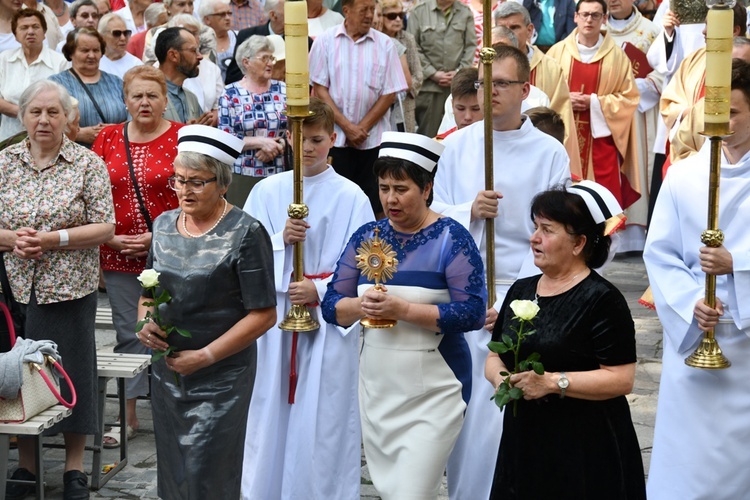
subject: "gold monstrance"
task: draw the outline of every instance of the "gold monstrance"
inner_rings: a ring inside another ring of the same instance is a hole
[[[383,242],[379,236],[380,228],[375,228],[374,233],[374,237],[363,242],[357,250],[357,267],[366,278],[375,282],[375,289],[386,292],[382,284],[391,279],[397,270],[398,260],[391,244]],[[374,328],[379,329],[390,328],[396,325],[398,321],[391,319],[384,319],[365,317],[359,323],[366,328]]]

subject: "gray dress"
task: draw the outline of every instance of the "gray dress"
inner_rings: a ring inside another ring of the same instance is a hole
[[[256,366],[256,349],[254,345],[211,366],[184,377],[168,370],[163,359],[153,364],[152,403],[157,452],[158,496],[165,499],[239,498],[245,431]],[[183,237],[176,229],[181,210],[167,211],[154,222],[153,241],[147,266],[161,273],[159,281],[172,295],[172,302],[159,308],[164,321],[190,331],[193,338],[184,338],[175,333],[168,340],[179,349],[201,349],[223,334],[252,310],[276,306],[271,243],[268,234],[258,221],[234,206],[212,232],[200,238]]]

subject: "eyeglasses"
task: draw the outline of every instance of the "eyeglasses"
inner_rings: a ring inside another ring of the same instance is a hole
[[[205,180],[189,180],[181,179],[173,176],[168,178],[168,185],[173,191],[178,191],[182,188],[187,186],[189,190],[195,193],[201,193],[205,188],[206,184],[217,181],[217,177]]]
[[[193,48],[184,48],[176,49],[182,52],[183,51],[192,52],[199,55],[201,54],[200,49],[200,47],[197,47]]]
[[[257,56],[254,58],[260,61],[261,61],[265,64],[274,64],[277,60],[277,58],[273,56],[269,55],[264,55],[266,56]]]
[[[219,12],[211,14],[209,14],[209,16],[218,17],[232,17],[232,15],[233,15],[231,11],[228,11],[224,12]]]
[[[83,12],[78,14],[76,17],[79,17],[83,19],[90,19],[88,18],[99,19],[100,17],[99,13],[94,14],[94,13]]]
[[[391,13],[383,14],[383,18],[384,17],[389,20],[393,21],[399,18],[403,21],[406,17],[405,13],[401,12],[402,13]]]
[[[493,80],[492,85],[493,89],[498,90],[505,90],[509,89],[511,85],[516,84],[523,84],[527,82],[523,81],[501,80]],[[482,89],[484,85],[484,81],[474,81],[474,89],[478,90]]]
[[[119,38],[123,36],[127,38],[131,36],[132,34],[132,30],[127,29],[125,30],[113,30],[109,33],[115,38]]]
[[[590,18],[595,21],[601,20],[604,15],[603,13],[595,12],[579,12],[577,13],[582,19],[586,19]]]

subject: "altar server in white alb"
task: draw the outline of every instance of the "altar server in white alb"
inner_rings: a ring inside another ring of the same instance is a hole
[[[746,227],[750,210],[750,64],[734,59],[732,74],[730,129],[735,133],[725,139],[722,150],[719,207],[719,226],[725,234],[724,244],[716,249],[700,245],[700,235],[706,227],[709,181],[709,141],[699,153],[671,166],[658,196],[646,243],[644,258],[658,314],[664,329],[664,353],[653,448],[647,488],[648,498],[652,500],[693,499],[734,500],[747,497],[750,490],[750,426],[748,420],[750,413],[750,235]],[[721,349],[733,365],[723,370],[704,370],[686,366],[683,360],[693,352],[703,336],[703,331],[713,327]],[[716,274],[716,309],[710,308],[704,303],[706,273]]]
[[[335,139],[333,111],[327,104],[313,97],[310,104],[311,115],[303,121],[303,198],[310,211],[306,220],[287,218],[287,206],[293,201],[293,171],[286,172],[263,179],[250,193],[244,210],[259,220],[270,234],[273,248],[277,299],[277,317],[282,320],[293,304],[307,304],[321,325],[317,331],[298,333],[297,364],[298,381],[293,405],[289,403],[292,333],[273,327],[258,344],[258,369],[248,418],[242,482],[243,499],[359,500],[361,453],[360,425],[357,394],[359,337],[356,323],[345,329],[325,323],[319,308],[337,261],[354,231],[374,218],[368,198],[357,185],[336,173],[326,161]],[[293,243],[304,240],[304,281],[290,283],[293,269]]]
[[[524,261],[531,263],[527,275],[540,273],[532,264],[529,242],[533,226],[528,214],[533,197],[539,192],[570,181],[569,159],[563,145],[553,138],[536,129],[528,118],[521,114],[521,104],[528,94],[530,69],[527,55],[514,47],[498,45],[496,58],[492,66],[492,114],[495,190],[484,190],[484,124],[480,121],[453,133],[443,143],[446,148],[440,160],[435,182],[435,210],[455,219],[470,231],[482,254],[486,255],[485,232],[485,218],[495,218],[495,275],[496,303],[488,308],[486,328],[465,334],[472,356],[472,394],[466,413],[464,426],[448,463],[448,486],[451,500],[488,499],[501,435],[502,414],[490,398],[494,390],[484,377],[484,366],[490,334],[507,289],[520,275]],[[479,82],[483,79],[483,69],[480,65]],[[479,96],[484,92],[480,85]]]

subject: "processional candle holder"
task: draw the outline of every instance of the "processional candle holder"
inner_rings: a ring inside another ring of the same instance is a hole
[[[710,162],[707,228],[701,235],[701,240],[704,245],[711,247],[720,247],[724,240],[724,234],[718,226],[719,208],[719,193],[722,141],[731,134],[729,126],[732,62],[731,54],[733,41],[733,11],[734,1],[708,0],[707,4],[709,9],[706,18],[706,59],[704,133],[710,142]],[[685,361],[688,366],[705,369],[723,369],[731,366],[731,362],[725,357],[716,340],[714,329],[705,332],[700,344],[696,349]],[[716,275],[706,273],[704,302],[710,307],[714,308],[716,304]]]
[[[390,244],[382,241],[379,235],[380,230],[376,227],[373,238],[363,241],[357,251],[357,267],[367,279],[375,282],[374,288],[385,293],[385,289],[381,284],[391,279],[397,270],[398,262],[395,252]],[[360,320],[360,324],[366,328],[379,329],[391,328],[397,324],[397,320],[380,318],[366,317]]]
[[[492,66],[496,56],[496,52],[492,47],[491,38],[492,26],[492,13],[493,9],[492,0],[483,0],[483,33],[482,42],[483,46],[480,52],[480,59],[483,69],[483,104],[484,140],[485,190],[495,191],[494,180],[493,138],[492,117]],[[494,305],[496,299],[495,278],[495,219],[489,217],[485,222],[485,248],[486,252],[485,265],[488,296],[488,306]]]
[[[308,216],[309,210],[303,201],[302,159],[303,151],[303,140],[302,129],[303,121],[309,114],[308,30],[307,17],[307,3],[303,0],[290,0],[285,3],[285,20],[286,84],[287,106],[286,115],[291,125],[293,157],[293,201],[288,208],[288,214],[290,218],[301,220]],[[290,363],[289,404],[294,404],[297,383],[296,356],[299,332],[310,332],[320,328],[319,322],[314,319],[307,306],[299,304],[293,304],[278,328],[293,333]],[[303,242],[296,242],[293,246],[293,281],[298,282],[304,280]]]

